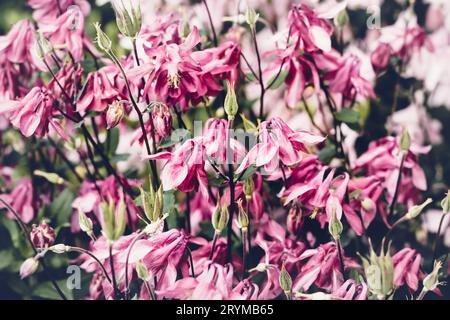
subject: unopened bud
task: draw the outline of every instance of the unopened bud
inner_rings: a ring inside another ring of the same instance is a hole
[[[138,278],[142,280],[147,282],[151,280],[151,276],[149,271],[145,264],[140,260],[136,263],[136,271]]]
[[[400,149],[405,152],[407,152],[409,149],[411,145],[411,138],[407,129],[405,128],[404,128],[401,135],[400,140]]]
[[[284,292],[286,296],[290,299],[292,287],[292,279],[290,275],[287,271],[285,267],[285,262],[284,260],[279,276],[279,282],[280,286]]]
[[[334,25],[339,28],[341,28],[345,26],[348,23],[349,19],[348,15],[346,10],[345,9],[341,11],[334,17]]]
[[[253,8],[249,7],[247,7],[247,9],[245,13],[245,18],[247,23],[252,29],[255,28],[256,24],[257,20],[258,22],[259,15]]]
[[[22,279],[23,279],[35,273],[37,270],[39,266],[39,262],[36,258],[32,257],[31,257],[27,259],[22,263],[22,264],[19,271],[21,278]]]
[[[103,51],[108,52],[111,50],[112,46],[112,42],[106,33],[102,31],[101,26],[97,21],[95,24],[94,22],[94,27],[96,31],[96,41],[100,49],[105,50]]]
[[[63,244],[57,244],[47,248],[52,252],[58,254],[62,254],[70,251],[71,249],[71,247]]]
[[[364,198],[361,202],[361,206],[364,210],[369,212],[373,211],[376,207],[376,206],[372,199],[368,198]]]
[[[238,214],[238,224],[240,228],[243,232],[246,232],[248,228],[249,223],[249,219],[247,214],[244,209],[242,205],[242,201],[240,198],[237,202],[239,211]]]
[[[229,82],[227,82],[227,94],[225,98],[224,107],[226,113],[228,117],[228,120],[234,120],[236,114],[238,109],[238,105],[236,96],[233,84]]]
[[[335,241],[339,240],[340,238],[340,236],[343,230],[343,226],[340,220],[337,218],[336,213],[333,209],[332,217],[330,221],[328,226],[329,232]]]
[[[107,128],[108,130],[115,127],[120,123],[123,118],[125,114],[125,110],[123,101],[114,101],[112,104],[108,105],[108,108],[106,112],[106,118]]]
[[[215,230],[216,234],[220,234],[224,229],[226,226],[228,222],[228,211],[226,207],[222,208],[219,207],[221,206],[217,206],[214,211],[212,217],[212,223],[213,227]]]
[[[428,204],[432,203],[432,199],[430,198],[429,197],[426,201],[419,205],[415,205],[410,208],[405,216],[408,219],[412,219],[417,217],[423,210]]]
[[[448,190],[448,191],[445,198],[441,201],[441,206],[443,210],[443,213],[446,214],[450,212],[450,190]]]
[[[158,135],[161,139],[165,139],[170,135],[172,128],[172,121],[173,123],[172,115],[167,105],[159,102],[154,104],[153,109],[151,113],[155,130]]]
[[[64,184],[64,179],[57,174],[55,173],[46,172],[39,170],[35,170],[34,173],[35,176],[39,176],[44,178],[51,183],[60,185],[63,184]]]
[[[125,230],[127,221],[127,215],[126,210],[127,210],[123,195],[122,195],[119,202],[117,209],[115,225],[114,232],[114,240],[116,240],[122,236]]]
[[[250,176],[244,181],[243,190],[247,200],[249,200],[254,191],[255,187],[254,180],[253,182],[253,177]]]

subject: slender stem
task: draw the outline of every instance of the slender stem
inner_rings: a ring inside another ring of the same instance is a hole
[[[142,239],[145,234],[142,232],[141,231],[131,243],[128,250],[126,257],[125,268],[125,298],[128,299],[129,287],[129,280],[128,273],[129,263],[129,259],[131,252],[131,251],[135,244],[138,240]]]
[[[15,218],[17,223],[24,234],[25,237],[29,243],[32,248],[34,253],[38,255],[38,251],[31,240],[29,231],[26,225],[21,218],[17,211],[8,203],[2,199],[0,197],[0,202],[13,214]],[[42,257],[41,260],[41,264],[46,275],[49,277],[52,284],[54,288],[57,292],[60,297],[64,300],[68,300],[66,296],[62,291],[56,281],[51,278],[49,273],[48,268],[45,262],[44,257]]]
[[[344,278],[345,280],[345,268],[344,264],[342,251],[342,247],[340,239],[337,239],[336,242],[337,247],[338,251],[338,255],[340,264],[340,267]]]
[[[423,300],[423,299],[428,292],[429,291],[424,288],[423,287],[419,295],[416,300]]]
[[[108,282],[112,284],[112,281],[107,272],[105,267],[101,261],[93,254],[89,251],[83,248],[70,246],[70,251],[72,251],[86,254],[88,255],[95,260],[102,270],[102,271]]]
[[[247,235],[248,231],[241,230],[242,247],[243,265],[243,278],[246,278],[247,276],[247,265],[248,267],[247,260]]]
[[[191,227],[190,210],[191,212],[190,203],[190,194],[188,191],[186,194],[186,208],[185,225],[186,231],[190,236],[191,234]]]
[[[109,254],[110,264],[112,279],[112,283],[114,291],[114,295],[115,299],[118,299],[119,295],[119,291],[118,288],[117,283],[114,266],[114,262],[112,252],[113,248],[112,244],[109,244]]]
[[[234,120],[229,120],[229,129],[227,137],[227,152],[228,172],[228,176],[230,192],[229,217],[227,228],[227,262],[231,262],[232,250],[232,228],[235,209],[235,189],[234,174],[233,159],[234,157],[229,155],[233,153],[231,149],[231,130],[233,127]]]
[[[434,262],[436,260],[439,243],[441,236],[440,237],[442,225],[446,215],[446,213],[443,213],[440,220],[436,236],[434,241],[433,250],[433,257],[432,261]]]
[[[66,156],[60,149],[54,140],[50,137],[48,137],[48,139],[62,160],[66,163],[77,179],[81,184],[83,181],[83,180],[76,170],[75,166],[70,161]]]
[[[211,249],[209,256],[209,260],[212,260],[216,245],[218,237],[219,237],[219,234],[216,232],[215,232],[213,237],[213,241]]]
[[[259,77],[254,70],[248,60],[245,55],[241,52],[240,54],[244,61],[248,67],[250,71],[255,78],[256,79],[259,81]]]
[[[194,265],[192,254],[192,253],[189,247],[187,247],[188,256],[189,258],[189,262],[191,269],[191,273],[193,278],[196,278],[196,275]]]
[[[263,120],[264,112],[264,97],[266,89],[264,85],[262,73],[262,65],[260,53],[256,37],[256,31],[255,26],[251,28],[252,33],[252,37],[255,49],[258,65],[259,80],[261,93],[260,100],[260,102],[259,119]]]
[[[150,296],[152,300],[156,300],[156,297],[153,289],[148,281],[144,281],[144,284],[149,293]]]
[[[217,47],[218,43],[217,35],[214,27],[210,11],[207,3],[206,0],[202,0],[202,2],[203,2],[207,12],[209,22],[213,36],[214,45]]]
[[[396,186],[394,194],[392,201],[390,205],[389,211],[389,215],[391,215],[394,213],[395,209],[395,207],[399,193],[401,183],[402,173],[403,168],[405,159],[406,157],[406,153],[402,151],[400,164],[398,177],[397,179]]]

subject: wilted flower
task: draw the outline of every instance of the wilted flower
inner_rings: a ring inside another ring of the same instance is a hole
[[[30,234],[30,238],[33,244],[36,248],[45,248],[50,246],[54,243],[56,235],[54,229],[48,225],[47,224],[45,220],[43,220],[40,225],[33,224],[32,226],[32,230]]]
[[[120,123],[123,118],[125,114],[124,102],[122,101],[113,101],[112,104],[108,105],[108,108],[106,112],[106,117],[107,129],[110,129],[115,127]]]

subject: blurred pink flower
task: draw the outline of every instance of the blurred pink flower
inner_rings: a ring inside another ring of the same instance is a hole
[[[395,254],[392,259],[394,266],[394,285],[398,287],[402,286],[406,283],[411,292],[415,292],[418,288],[419,284],[419,280],[422,280],[425,276],[420,270],[421,260],[422,262],[422,257],[416,250],[409,248],[404,248]]]
[[[0,197],[1,198],[15,209],[24,223],[28,223],[32,220],[34,216],[33,203],[33,190],[31,180],[28,178],[23,178],[18,181],[14,189],[8,194],[1,194]],[[8,210],[6,214],[12,219],[16,219]],[[4,204],[0,203],[0,208],[4,208]]]

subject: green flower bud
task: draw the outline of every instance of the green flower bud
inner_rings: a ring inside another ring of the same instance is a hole
[[[228,222],[228,210],[226,207],[222,208],[219,207],[221,206],[217,206],[212,216],[212,223],[213,227],[215,230],[216,234],[220,234],[225,228]]]
[[[252,29],[255,28],[257,22],[259,18],[259,15],[253,8],[247,7],[247,9],[245,13],[245,18],[246,22]]]
[[[40,170],[35,170],[34,173],[34,175],[39,176],[44,178],[51,183],[60,185],[63,184],[64,184],[64,179],[59,176],[58,174],[54,173],[45,172]]]
[[[126,210],[127,210],[125,202],[123,198],[123,196],[121,196],[118,206],[117,210],[116,217],[114,232],[114,240],[116,240],[120,238],[123,234],[125,230],[127,222],[127,214]]]
[[[292,279],[290,275],[287,271],[285,267],[285,262],[284,260],[279,276],[279,282],[280,286],[284,292],[288,299],[290,299],[292,288]]]
[[[334,25],[339,28],[341,28],[345,26],[348,23],[349,19],[348,15],[346,10],[345,9],[341,11],[334,17]]]
[[[229,82],[227,82],[227,94],[225,98],[224,107],[225,111],[228,116],[228,120],[234,120],[236,114],[238,109],[238,105],[236,96],[235,91],[232,84]]]
[[[63,244],[57,244],[48,248],[48,250],[52,251],[54,253],[58,254],[62,254],[70,251],[71,249],[71,247]]]
[[[450,212],[450,190],[448,190],[448,191],[445,198],[441,201],[441,205],[443,210],[443,213],[446,214]]]
[[[432,199],[430,198],[429,197],[426,201],[419,205],[412,206],[408,211],[406,215],[405,214],[405,218],[410,220],[411,219],[416,218],[423,210],[428,204],[432,203]]]
[[[240,228],[243,232],[246,232],[248,228],[249,223],[249,219],[247,214],[244,209],[242,205],[242,201],[240,198],[237,202],[239,211],[238,214],[238,224]]]
[[[136,264],[136,271],[138,278],[142,280],[147,282],[151,280],[151,276],[149,271],[145,265],[140,259]]]
[[[343,226],[340,220],[338,219],[337,218],[335,210],[333,210],[332,217],[330,221],[329,222],[328,228],[329,232],[335,241],[339,240],[340,238],[340,236],[343,230]]]
[[[95,24],[94,22],[94,27],[96,31],[96,41],[100,49],[105,50],[103,51],[108,52],[111,50],[112,46],[112,42],[106,33],[102,31],[101,26],[97,21]]]
[[[407,129],[405,128],[404,128],[401,135],[400,140],[400,149],[405,152],[407,152],[409,149],[411,145],[411,138]]]
[[[254,182],[253,177],[249,176],[244,182],[243,191],[244,189],[244,194],[246,195],[246,199],[248,200],[250,199],[253,192],[254,192],[255,186]]]
[[[119,202],[118,206],[116,210],[114,202],[111,197],[107,203],[105,202],[100,205],[102,214],[102,230],[106,238],[111,242],[115,241],[122,236],[126,226],[127,218],[126,209],[126,205],[122,195]]]

